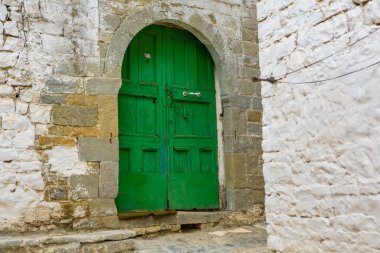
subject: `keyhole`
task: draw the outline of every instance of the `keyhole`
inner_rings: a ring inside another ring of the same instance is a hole
[[[154,102],[156,105],[157,101],[157,98],[154,98],[153,100],[153,104]]]

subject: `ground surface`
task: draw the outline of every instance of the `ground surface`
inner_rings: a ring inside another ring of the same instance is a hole
[[[230,227],[215,227],[208,229],[185,229],[180,233],[173,233],[161,235],[155,237],[139,238],[134,240],[135,244],[135,252],[142,253],[179,253],[196,252],[219,253],[223,252],[256,253],[267,252],[266,243],[267,234],[265,228],[265,224],[257,224],[252,226]]]

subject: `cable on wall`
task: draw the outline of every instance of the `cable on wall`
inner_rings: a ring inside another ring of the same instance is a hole
[[[311,83],[324,82],[334,80],[351,74],[359,72],[372,67],[376,65],[380,64],[380,61],[374,63],[367,66],[347,73],[330,78],[312,81],[300,82],[299,81],[293,82],[289,82],[281,81],[283,78],[291,74],[301,71],[326,60],[330,58],[347,49],[352,47],[361,41],[362,41],[370,36],[380,30],[380,26],[374,30],[371,31],[371,32],[352,43],[351,43],[345,47],[333,53],[314,62],[307,65],[286,73],[278,77],[262,78],[257,77],[253,77],[252,80],[254,82],[260,81],[264,81],[272,83],[296,84],[304,84]]]
[[[260,81],[264,81],[272,83],[294,84],[306,84],[324,82],[334,80],[343,77],[362,71],[372,67],[380,64],[380,60],[376,62],[371,64],[365,67],[343,74],[330,78],[317,80],[313,81],[297,82],[293,82],[281,81],[272,77],[270,78],[261,78],[253,77],[252,80],[254,82]]]

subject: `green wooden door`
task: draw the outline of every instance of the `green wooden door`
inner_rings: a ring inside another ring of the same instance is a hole
[[[170,210],[218,209],[218,184],[215,91],[212,59],[206,48],[191,34],[187,31],[152,25],[141,31],[132,41],[124,57],[122,73],[123,83],[119,93],[119,137],[120,141],[119,192],[116,202],[119,211]]]

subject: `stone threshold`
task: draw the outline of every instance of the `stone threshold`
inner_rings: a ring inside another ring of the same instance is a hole
[[[21,236],[16,236],[8,237],[6,236],[0,237],[0,252],[3,252],[3,250],[8,250],[20,248],[34,248],[32,247],[45,248],[51,245],[77,245],[80,249],[81,244],[94,244],[102,242],[111,241],[124,241],[131,238],[135,237],[137,235],[134,231],[126,229],[120,229],[118,230],[108,230],[91,232],[87,231],[58,235],[60,234],[52,234],[48,235],[44,234],[33,234]]]
[[[154,212],[140,213],[133,213],[129,214],[125,213],[119,215],[120,223],[120,227],[123,228],[132,229],[136,231],[137,228],[144,228],[161,227],[164,229],[177,226],[179,228],[184,225],[196,225],[207,224],[214,225],[218,224],[231,225],[248,225],[253,224],[262,219],[263,219],[263,213],[259,210],[252,210],[250,211],[188,211],[166,212],[152,213]]]

